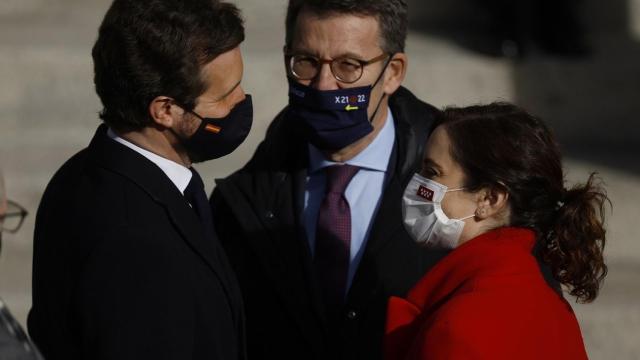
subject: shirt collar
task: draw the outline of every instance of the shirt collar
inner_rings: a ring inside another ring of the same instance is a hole
[[[109,128],[107,133],[110,138],[119,143],[137,152],[152,162],[159,167],[174,184],[178,189],[183,194],[191,179],[192,175],[190,169],[182,165],[153,153],[130,142],[120,137],[110,128]]]
[[[388,168],[388,162],[392,152],[395,139],[395,126],[393,116],[389,108],[386,121],[383,127],[374,140],[362,151],[353,158],[344,163],[375,171],[386,172]],[[309,143],[309,172],[313,173],[338,163],[328,160],[318,148]]]

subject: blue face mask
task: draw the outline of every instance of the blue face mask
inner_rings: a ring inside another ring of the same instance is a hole
[[[336,151],[356,142],[370,133],[374,130],[367,113],[371,92],[382,76],[384,70],[373,85],[361,87],[333,90],[319,90],[300,84],[293,79],[289,79],[289,107],[287,116],[294,118],[298,122],[302,124],[309,142],[321,150]],[[378,108],[376,109],[371,119],[375,118]],[[383,96],[376,107],[381,104]]]

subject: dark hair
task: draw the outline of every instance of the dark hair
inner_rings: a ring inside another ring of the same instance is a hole
[[[381,40],[381,48],[388,53],[395,53],[404,52],[406,39],[408,30],[408,8],[406,0],[290,0],[288,7],[286,19],[286,44],[289,49],[292,43],[297,19],[300,13],[303,9],[312,11],[315,14],[319,15],[346,14],[370,16],[376,17],[379,23]]]
[[[513,105],[505,103],[494,103],[489,105],[473,106],[462,108],[448,108],[443,111],[441,121],[450,140],[452,157],[461,167],[465,175],[465,185],[471,192],[486,188],[499,188],[509,193],[510,217],[510,226],[529,228],[535,231],[541,249],[539,255],[548,264],[555,279],[569,288],[571,293],[584,303],[593,301],[607,272],[603,257],[605,243],[604,212],[605,203],[609,201],[601,184],[593,173],[585,184],[565,189],[560,150],[549,128],[539,119]]]
[[[153,123],[147,111],[150,103],[156,96],[169,96],[191,111],[195,105],[196,99],[212,84],[207,84],[202,75],[202,67],[222,54],[238,46],[244,39],[244,29],[239,10],[232,4],[211,0],[115,0],[106,14],[99,31],[99,35],[92,52],[95,72],[94,80],[97,93],[104,107],[99,116],[112,128],[124,130],[138,130]]]

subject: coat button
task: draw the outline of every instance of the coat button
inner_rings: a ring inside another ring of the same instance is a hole
[[[357,313],[355,310],[349,310],[346,315],[348,320],[354,320],[356,319],[358,314]]]
[[[271,220],[272,219],[276,218],[275,217],[274,213],[271,211],[267,211],[265,215],[266,218]]]

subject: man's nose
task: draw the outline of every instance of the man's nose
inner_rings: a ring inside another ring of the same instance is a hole
[[[330,64],[322,64],[317,75],[313,80],[311,84],[312,87],[319,90],[335,90],[339,89],[338,83],[333,74],[331,70]]]

